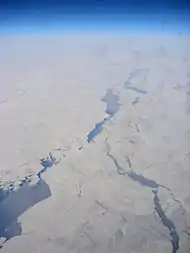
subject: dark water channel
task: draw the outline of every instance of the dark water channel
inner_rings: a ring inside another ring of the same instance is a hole
[[[21,225],[18,221],[18,218],[25,212],[33,206],[42,201],[50,197],[51,195],[51,191],[47,183],[42,179],[39,179],[36,184],[32,185],[26,182],[26,183],[17,190],[10,192],[8,196],[0,203],[0,215],[1,219],[0,226],[0,237],[5,237],[6,241],[16,236],[21,235],[22,231],[22,229]]]
[[[43,180],[41,176],[46,170],[50,168],[54,165],[58,163],[53,156],[51,152],[50,152],[48,157],[40,159],[40,163],[43,168],[36,174],[37,180],[35,184],[32,184],[32,178],[36,175],[30,175],[21,180],[17,189],[16,190],[13,181],[6,190],[1,185],[0,192],[0,237],[5,237],[5,242],[14,237],[22,234],[22,228],[21,223],[17,220],[22,214],[35,205],[40,202],[50,197],[51,195],[51,191],[48,184]]]
[[[133,86],[132,81],[133,78],[137,76],[138,76],[139,73],[147,69],[137,69],[133,71],[129,74],[129,75],[127,79],[124,84],[124,88],[127,89],[132,90],[140,94],[147,94],[148,92],[144,90]]]
[[[105,95],[101,100],[101,101],[106,103],[106,108],[105,112],[110,116],[114,116],[119,110],[121,106],[120,99],[118,94],[114,94],[114,93],[112,89],[108,89]]]
[[[101,100],[101,101],[106,103],[106,107],[105,111],[107,115],[108,113],[108,117],[106,117],[101,121],[95,124],[94,128],[87,134],[87,141],[88,143],[93,142],[96,136],[100,134],[103,130],[104,128],[104,124],[112,117],[118,112],[121,106],[120,99],[118,95],[119,94],[114,94],[113,90],[112,89],[108,89],[105,95]]]
[[[104,124],[109,120],[109,118],[105,118],[100,122],[96,123],[94,128],[88,133],[87,137],[87,141],[88,143],[93,142],[95,137],[103,131]]]
[[[164,211],[163,210],[161,205],[157,194],[158,190],[157,188],[157,190],[153,190],[154,195],[153,202],[154,200],[155,209],[161,220],[163,225],[168,228],[168,229],[170,232],[172,248],[172,253],[176,253],[179,248],[179,236],[176,230],[175,224],[174,224],[172,220],[171,220],[166,216]]]
[[[140,94],[147,94],[147,91],[134,87],[130,86],[125,86],[126,89],[132,90]]]
[[[172,247],[172,253],[176,253],[178,251],[179,247],[179,236],[176,230],[175,224],[174,224],[172,220],[167,217],[160,203],[157,192],[159,187],[163,187],[170,190],[171,191],[170,189],[164,186],[159,184],[155,181],[150,179],[145,178],[143,175],[138,174],[131,170],[130,171],[126,170],[123,169],[119,164],[116,158],[109,152],[107,152],[107,154],[112,160],[114,164],[117,169],[117,173],[120,175],[126,175],[132,180],[141,184],[141,185],[149,187],[153,189],[152,191],[154,195],[153,202],[154,200],[155,209],[162,222],[163,225],[168,228],[170,234]]]

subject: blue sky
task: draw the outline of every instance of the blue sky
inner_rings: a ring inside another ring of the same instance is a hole
[[[156,32],[188,32],[190,25],[189,9],[190,10],[188,2],[182,1],[144,1],[125,1],[119,0],[115,1],[111,0],[85,1],[87,0],[77,1],[72,0],[68,1],[60,1],[56,0],[52,1],[36,0],[24,0],[26,1],[18,0],[7,0],[0,5],[0,34],[49,34],[77,32],[111,32],[134,31],[143,32],[147,31]]]

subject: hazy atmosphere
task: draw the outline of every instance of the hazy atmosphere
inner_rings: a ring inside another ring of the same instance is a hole
[[[9,14],[10,22],[3,22],[0,31],[0,190],[0,253],[52,253],[175,253],[190,253],[190,200],[189,139],[190,127],[189,123],[190,109],[190,35],[187,31],[188,24],[180,26],[177,22],[160,23],[156,20],[153,27],[148,25],[148,19],[143,29],[140,23],[128,26],[126,19],[121,26],[121,21],[110,23],[111,18],[105,23],[91,22],[89,26],[83,26],[88,19],[82,20],[83,30],[78,24],[65,29],[63,23],[54,33],[51,25],[32,25],[20,23],[13,25]]]

